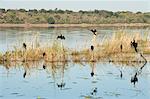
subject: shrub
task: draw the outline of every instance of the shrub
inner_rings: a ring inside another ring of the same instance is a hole
[[[48,23],[51,24],[55,24],[55,21],[53,17],[49,17],[47,20]]]

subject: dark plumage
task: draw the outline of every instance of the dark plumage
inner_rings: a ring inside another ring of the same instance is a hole
[[[89,31],[92,31],[94,35],[98,35],[95,33],[98,31],[96,29],[92,29]]]
[[[44,52],[43,55],[43,57],[47,54]]]
[[[46,69],[46,67],[47,66],[43,65],[43,69]]]
[[[123,47],[121,43],[120,48],[122,53],[122,51]]]
[[[94,50],[94,46],[92,44],[91,46],[91,50],[93,51]]]
[[[57,36],[57,39],[65,40],[65,38],[62,34],[59,36]]]
[[[135,51],[138,52],[137,49],[138,45],[137,41],[136,43],[134,39],[133,42],[131,40],[131,47],[134,47]]]
[[[23,47],[25,50],[27,46],[26,43],[23,43]]]

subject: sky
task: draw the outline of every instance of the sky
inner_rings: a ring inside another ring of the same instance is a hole
[[[99,10],[107,10],[116,12],[117,11],[130,11],[135,12],[139,11],[144,12],[150,12],[150,0],[0,0],[0,8],[11,9],[18,9],[23,8],[28,10],[29,9],[54,9],[56,8],[66,10],[66,9],[76,11],[82,10],[86,10],[86,11],[98,9]]]

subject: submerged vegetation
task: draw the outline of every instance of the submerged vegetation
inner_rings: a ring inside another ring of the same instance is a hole
[[[1,8],[0,11],[0,24],[4,24],[8,23],[15,24],[52,24],[80,24],[84,23],[89,24],[104,24],[123,23],[146,23],[150,24],[150,19],[149,21],[150,13],[150,12],[144,12],[146,13],[139,12],[133,13],[135,12],[125,11],[121,11],[115,12],[103,10],[85,11],[79,10],[81,11],[76,12],[69,10],[65,10],[57,9],[57,8],[53,10],[49,9],[49,10],[42,9],[38,10],[34,9],[27,10],[23,9],[5,9]]]

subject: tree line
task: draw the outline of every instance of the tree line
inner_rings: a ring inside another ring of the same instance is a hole
[[[150,17],[150,12],[144,12],[146,13],[138,12],[122,11],[114,12],[105,10],[101,10],[85,11],[81,10],[77,12],[70,10],[54,9],[55,10],[49,9],[50,10],[42,9],[39,10],[35,9],[28,9],[30,10],[22,9],[6,9],[0,8],[0,24],[10,23],[13,24],[23,24],[27,23],[34,24],[71,24],[80,24],[84,23],[89,24],[104,24],[123,23],[148,23],[149,25],[150,21],[149,19]]]

